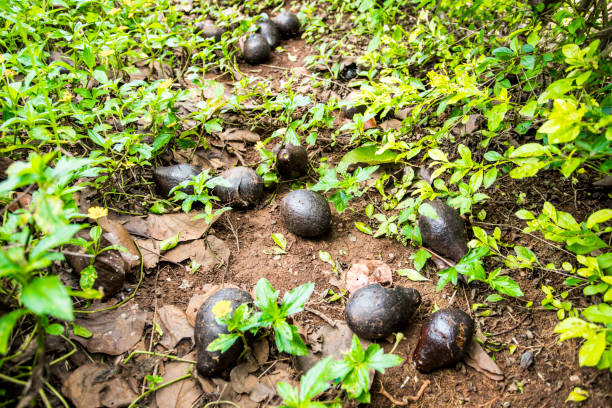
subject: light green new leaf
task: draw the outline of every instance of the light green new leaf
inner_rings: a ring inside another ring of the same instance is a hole
[[[359,147],[349,152],[345,155],[343,157],[336,167],[337,171],[340,173],[345,173],[351,164],[364,163],[370,165],[393,163],[397,160],[400,153],[389,150],[387,150],[377,155],[379,148],[378,144]]]
[[[438,215],[434,208],[428,203],[425,202],[420,205],[418,211],[419,214],[432,219],[438,219]]]
[[[160,250],[163,251],[169,250],[177,246],[178,245],[179,233],[177,233],[177,234],[164,240],[160,243]]]
[[[588,339],[582,346],[579,352],[579,362],[580,366],[595,366],[599,362],[600,358],[606,347],[606,340],[605,331],[601,331],[594,336]]]
[[[565,401],[566,402],[572,401],[576,402],[580,402],[585,400],[589,397],[589,393],[585,390],[579,387],[575,387],[570,393]]]
[[[488,120],[488,127],[489,131],[493,131],[497,129],[501,124],[506,114],[510,107],[508,103],[501,103],[494,106],[485,113]]]
[[[603,209],[594,213],[589,216],[586,223],[586,227],[589,229],[593,228],[597,224],[603,223],[611,219],[612,219],[612,209]]]
[[[419,273],[419,272],[413,269],[409,268],[403,268],[405,269],[401,269],[397,270],[398,275],[405,277],[406,277],[412,281],[426,281],[430,280]]]
[[[420,271],[423,267],[428,259],[432,256],[426,249],[422,248],[416,252],[409,257],[409,258],[413,260],[413,264],[416,271]]]
[[[11,312],[7,313],[0,317],[0,354],[5,355],[8,350],[8,343],[13,329],[19,318],[27,312],[23,309],[19,309]]]
[[[590,321],[596,323],[601,323],[605,325],[612,324],[612,307],[606,303],[601,303],[599,304],[590,306],[582,311],[582,315]]]
[[[41,316],[47,315],[64,320],[74,320],[72,302],[65,287],[56,275],[53,276],[41,277],[36,278],[23,288],[21,300],[25,307],[34,313]]]
[[[299,312],[303,310],[305,304],[308,300],[314,290],[315,284],[311,282],[311,283],[304,284],[296,288],[285,294],[282,302],[281,309],[281,314],[284,316],[289,316],[295,313]]]

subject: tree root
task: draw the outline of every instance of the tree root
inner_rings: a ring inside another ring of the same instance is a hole
[[[378,392],[384,396],[395,405],[400,406],[407,406],[410,402],[414,402],[419,401],[427,387],[430,385],[430,381],[426,380],[422,385],[416,395],[412,396],[407,396],[401,401],[396,400],[395,398],[384,389],[382,382],[380,382],[381,389]]]

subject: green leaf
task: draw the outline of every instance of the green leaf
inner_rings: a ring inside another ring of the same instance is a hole
[[[163,251],[169,250],[177,246],[178,244],[179,237],[179,233],[177,233],[177,234],[164,240],[160,243],[160,250]]]
[[[555,333],[560,333],[560,340],[562,341],[571,338],[582,337],[591,330],[587,322],[579,318],[575,317],[569,317],[558,323],[554,330]]]
[[[88,45],[84,45],[83,52],[82,56],[85,63],[90,70],[94,67],[95,63],[95,56],[91,49]]]
[[[308,355],[308,349],[299,335],[297,327],[289,324],[283,319],[275,321],[273,326],[275,334],[275,342],[279,352],[286,352],[293,355]]]
[[[279,233],[274,233],[273,232],[272,237],[273,240],[282,251],[286,251],[287,246],[287,242],[283,234]]]
[[[504,275],[499,275],[492,278],[488,279],[488,281],[492,288],[501,293],[514,297],[520,297],[524,295],[518,283],[509,277]]]
[[[579,354],[579,366],[595,366],[599,362],[600,358],[606,347],[606,335],[605,331],[601,331],[594,336],[590,338],[584,343],[580,349]]]
[[[304,375],[300,378],[300,391],[299,396],[301,401],[309,400],[328,389],[330,385],[328,381],[329,369],[332,362],[332,357],[327,357],[316,364]]]
[[[498,47],[492,51],[492,54],[496,57],[500,59],[507,59],[513,57],[514,53],[510,48],[506,47]]]
[[[428,203],[424,202],[419,206],[418,211],[419,214],[432,219],[437,219],[439,218],[437,213],[433,207]]]
[[[262,277],[257,283],[255,288],[255,292],[256,298],[254,303],[259,309],[268,314],[274,317],[279,313],[279,310],[277,302],[279,291],[275,291],[268,280]]]
[[[25,307],[34,313],[40,316],[48,315],[63,320],[74,320],[73,311],[71,299],[66,289],[57,276],[40,277],[36,278],[23,288],[21,300]]]
[[[397,366],[403,362],[402,358],[394,354],[385,354],[378,344],[373,343],[368,346],[365,355],[366,364],[369,369],[373,369],[383,374],[384,374],[385,369]]]
[[[423,267],[428,259],[432,256],[426,249],[422,248],[416,252],[409,257],[409,258],[413,260],[413,265],[416,270],[416,271],[420,271]]]
[[[486,299],[487,302],[495,302],[500,301],[504,299],[504,297],[498,294],[490,294]]]
[[[605,325],[609,325],[612,324],[612,307],[606,303],[602,303],[590,306],[582,311],[582,315],[590,321],[596,323],[601,323]]]
[[[612,209],[602,209],[590,215],[587,220],[586,224],[586,228],[591,229],[596,225],[606,222],[612,218]]]
[[[403,268],[405,269],[401,269],[397,270],[398,275],[405,277],[406,277],[412,281],[426,281],[430,280],[428,279],[422,275],[417,271],[413,269],[407,268]]]
[[[538,157],[544,155],[550,155],[549,148],[542,145],[538,143],[528,143],[520,146],[511,153],[509,157],[511,158],[524,157],[534,157],[532,156]]]
[[[89,338],[92,336],[92,332],[90,331],[86,328],[75,323],[72,324],[73,328],[73,331],[74,335],[85,338]]]
[[[279,382],[277,385],[278,394],[280,395],[283,400],[284,404],[290,407],[300,407],[299,397],[297,389],[293,388],[290,384],[283,382]]]
[[[26,310],[22,309],[18,309],[5,314],[0,317],[0,354],[5,355],[8,350],[8,345],[12,331],[19,318],[25,314],[26,314]]]
[[[300,286],[296,288],[285,294],[281,306],[281,315],[284,317],[289,316],[295,313],[299,312],[303,310],[305,304],[311,295],[314,290],[315,284],[313,283],[308,283]]]
[[[45,327],[46,334],[47,333],[51,335],[59,335],[64,333],[64,326],[58,323],[54,323]]]
[[[487,117],[488,121],[488,127],[489,131],[494,131],[499,128],[506,114],[510,107],[508,103],[499,103],[490,109],[485,112],[485,116]]]
[[[572,401],[575,402],[580,402],[585,400],[589,397],[589,393],[585,390],[579,387],[574,387],[574,388],[570,393],[565,401],[566,402]]]
[[[215,351],[219,351],[223,353],[229,349],[239,338],[239,333],[230,333],[228,334],[222,333],[207,346],[207,351],[213,352]]]
[[[522,209],[518,211],[515,214],[517,217],[523,220],[531,220],[535,218],[535,216],[531,212],[527,210]]]
[[[399,153],[390,150],[386,150],[377,155],[380,146],[376,145],[360,146],[343,156],[343,157],[336,167],[337,171],[340,173],[345,173],[351,164],[364,163],[370,165],[393,163],[397,160]]]
[[[354,226],[355,224],[356,229],[363,233],[370,235],[374,234],[373,233],[372,229],[369,226],[362,222],[355,222]]]

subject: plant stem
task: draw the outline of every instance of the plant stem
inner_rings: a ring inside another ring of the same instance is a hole
[[[138,402],[139,401],[148,395],[160,389],[173,384],[192,377],[193,375],[190,373],[180,377],[172,380],[155,387],[152,388],[148,390],[139,396],[133,401],[132,401],[128,407],[128,408],[132,408],[135,407]]]

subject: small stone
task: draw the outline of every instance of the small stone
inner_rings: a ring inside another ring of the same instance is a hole
[[[354,242],[356,242],[357,238],[353,235],[349,233],[349,236],[348,234],[349,241]]]
[[[521,358],[520,365],[524,370],[528,369],[533,363],[534,361],[533,354],[531,351],[528,351],[524,352]]]
[[[507,401],[502,404],[503,408],[509,408],[511,405],[512,404],[508,401]]]
[[[517,387],[516,383],[512,383],[508,388],[508,392],[517,392],[518,390],[518,385]]]
[[[578,382],[580,381],[580,377],[577,375],[573,375],[569,377],[570,381],[573,382]]]
[[[528,330],[526,332],[526,337],[530,340],[534,338],[534,335],[532,331]]]

